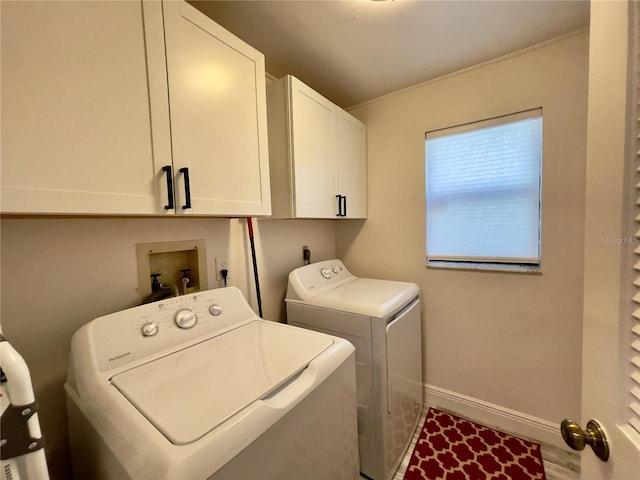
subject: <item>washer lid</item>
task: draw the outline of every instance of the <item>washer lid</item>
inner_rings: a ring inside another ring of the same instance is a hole
[[[395,281],[361,278],[357,278],[311,297],[306,303],[317,306],[378,318],[383,318],[391,314],[415,298],[420,293],[417,284]]]
[[[111,382],[144,416],[174,444],[182,445],[194,442],[215,428],[227,419],[250,404],[273,391],[300,372],[317,356],[333,344],[333,340],[328,336],[307,330],[261,320],[257,320],[219,336],[112,377]]]

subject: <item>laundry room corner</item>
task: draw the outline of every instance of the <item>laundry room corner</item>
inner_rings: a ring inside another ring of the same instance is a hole
[[[420,286],[422,302],[424,379],[426,392],[444,391],[462,409],[469,398],[474,404],[473,413],[485,421],[502,421],[485,411],[485,403],[522,415],[522,427],[533,416],[541,434],[561,444],[556,425],[566,416],[580,417],[583,253],[588,57],[588,32],[583,30],[523,51],[365,103],[349,111],[368,125],[370,215],[363,225],[339,223],[336,232],[336,254],[355,275],[414,282]],[[535,107],[542,107],[544,119],[543,147],[541,273],[534,274],[426,268],[425,169],[425,132]]]

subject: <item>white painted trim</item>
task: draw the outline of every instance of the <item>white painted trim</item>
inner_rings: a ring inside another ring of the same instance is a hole
[[[432,406],[454,413],[492,428],[540,443],[548,444],[566,451],[572,451],[566,445],[562,439],[559,426],[549,421],[458,393],[427,384],[423,384],[425,402],[428,407]]]
[[[269,84],[279,80],[278,78],[268,72],[265,72],[265,77],[267,81],[266,83]]]

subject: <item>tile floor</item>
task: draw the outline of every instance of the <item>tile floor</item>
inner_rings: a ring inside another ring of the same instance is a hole
[[[545,444],[541,444],[541,448],[546,478],[548,480],[579,480],[580,476],[580,464],[578,454],[565,451],[557,447]],[[392,480],[403,480],[409,461],[420,432],[420,428],[417,428],[415,433],[404,457],[400,465]],[[418,424],[421,428],[429,408],[425,406],[422,416]],[[368,480],[367,477],[360,475],[360,480]],[[527,440],[537,441],[532,439]]]

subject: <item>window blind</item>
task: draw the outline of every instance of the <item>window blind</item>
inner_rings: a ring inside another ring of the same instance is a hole
[[[511,115],[427,133],[425,142],[427,209],[427,233],[426,242],[427,260],[499,263],[515,263],[538,264],[540,259],[540,198],[542,135],[542,109],[537,109]]]

